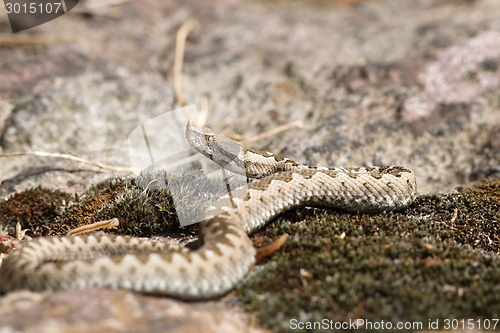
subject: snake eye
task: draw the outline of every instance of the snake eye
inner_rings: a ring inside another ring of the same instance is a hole
[[[211,135],[205,134],[205,139],[207,143],[212,143],[213,139],[214,139],[214,135]]]

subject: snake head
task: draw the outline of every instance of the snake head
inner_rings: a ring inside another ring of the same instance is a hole
[[[215,134],[210,128],[206,127],[202,129],[194,126],[191,121],[187,122],[185,134],[186,138],[189,144],[197,151],[229,171],[243,175],[246,175],[245,166],[243,158],[244,151],[242,145],[235,141],[228,138],[222,134]]]

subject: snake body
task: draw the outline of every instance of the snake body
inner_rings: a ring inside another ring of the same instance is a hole
[[[415,177],[411,170],[401,166],[354,168],[318,168],[305,166],[283,157],[271,153],[250,149],[220,134],[213,134],[210,129],[199,129],[188,123],[186,130],[186,139],[196,150],[227,169],[259,180],[249,183],[243,196],[226,195],[217,200],[207,212],[207,219],[200,223],[200,249],[193,250],[180,246],[126,236],[98,235],[55,237],[41,237],[22,244],[5,260],[0,270],[0,292],[6,292],[17,289],[44,290],[55,290],[93,286],[98,287],[124,288],[150,294],[165,295],[187,300],[207,299],[220,296],[226,293],[242,280],[255,263],[255,250],[248,235],[261,228],[276,216],[283,212],[299,206],[314,206],[336,208],[354,212],[376,212],[402,209],[413,202],[417,194]]]

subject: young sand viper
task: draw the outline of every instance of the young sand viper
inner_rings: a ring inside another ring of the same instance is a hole
[[[417,196],[416,179],[411,170],[400,166],[377,167],[331,168],[308,167],[274,154],[248,148],[220,134],[213,134],[210,129],[199,129],[188,123],[186,129],[186,138],[195,149],[228,170],[259,179],[248,184],[245,195],[235,197],[227,195],[219,198],[207,212],[206,220],[200,223],[200,249],[193,250],[180,246],[126,236],[99,235],[53,237],[40,237],[22,244],[5,260],[0,270],[0,291],[4,293],[16,289],[29,289],[35,291],[90,287],[125,288],[145,293],[170,296],[187,300],[207,299],[223,295],[242,280],[255,263],[255,250],[248,235],[260,229],[275,217],[285,211],[301,206],[325,207],[350,211],[355,213],[388,211],[401,209],[411,204]]]

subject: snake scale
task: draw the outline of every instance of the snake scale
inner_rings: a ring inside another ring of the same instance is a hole
[[[95,287],[124,288],[150,294],[166,295],[186,300],[207,299],[224,295],[242,280],[255,263],[255,249],[248,235],[261,228],[276,216],[283,212],[299,206],[314,206],[335,208],[355,212],[376,212],[402,209],[412,203],[417,196],[416,181],[412,171],[401,166],[378,167],[332,168],[309,167],[277,155],[248,148],[220,134],[214,134],[209,128],[199,129],[188,123],[186,130],[186,139],[195,149],[228,170],[259,179],[248,184],[246,194],[243,198],[230,200],[228,195],[221,197],[207,211],[207,217],[200,225],[200,249],[194,250],[181,246],[126,236],[110,235],[96,235],[53,237],[42,237],[22,243],[4,262],[0,270],[0,291],[4,293],[15,289],[28,289],[36,291],[74,288]],[[219,215],[214,215],[214,211],[222,211]]]

